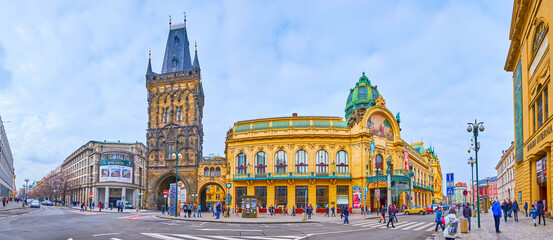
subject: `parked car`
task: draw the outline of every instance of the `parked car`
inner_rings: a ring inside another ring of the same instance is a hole
[[[48,206],[53,206],[53,202],[49,200],[45,200],[43,204],[43,205]]]
[[[40,202],[37,200],[35,200],[31,202],[30,207],[32,208],[37,207],[35,208],[40,208]]]
[[[426,209],[424,209],[419,206],[414,206],[410,208],[405,210],[404,213],[406,215],[414,214],[418,214],[422,215],[426,214]]]

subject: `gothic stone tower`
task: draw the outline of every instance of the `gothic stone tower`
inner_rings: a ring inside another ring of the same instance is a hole
[[[163,191],[169,189],[169,184],[175,182],[175,160],[171,154],[180,152],[182,156],[178,162],[179,180],[184,183],[186,199],[182,199],[184,191],[179,194],[179,201],[194,201],[191,197],[193,193],[197,193],[197,171],[202,155],[203,131],[202,120],[204,101],[204,97],[201,79],[201,73],[196,48],[194,60],[192,63],[190,52],[185,18],[184,24],[173,25],[169,22],[170,28],[161,73],[153,73],[151,66],[151,56],[148,64],[146,76],[146,84],[148,95],[148,114],[147,147],[148,158],[147,169],[147,190],[146,203],[148,208],[155,209],[160,209],[164,201]]]

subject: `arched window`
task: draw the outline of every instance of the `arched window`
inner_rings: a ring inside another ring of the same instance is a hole
[[[246,164],[247,158],[245,153],[241,153],[236,156],[236,174],[246,174],[247,167]]]
[[[336,155],[336,162],[337,160],[336,167],[336,171],[340,173],[345,173],[349,172],[348,165],[349,167],[348,155],[346,151],[340,150]]]
[[[204,176],[209,176],[209,169],[206,167],[204,170]]]
[[[215,172],[215,176],[220,176],[220,169],[221,168],[217,167]]]
[[[544,22],[541,22],[536,29],[535,35],[534,36],[534,40],[533,53],[536,53],[539,48],[541,45],[541,43],[545,36],[546,28]],[[539,59],[538,60],[539,62]]]
[[[375,167],[380,169],[382,172],[383,168],[383,159],[382,155],[378,154],[377,154],[375,158]]]
[[[327,173],[328,171],[328,153],[324,150],[320,149],[316,154],[316,164],[317,172],[320,173]]]
[[[266,154],[263,152],[258,152],[255,156],[255,166],[256,172],[254,173],[266,173]]]
[[[275,153],[275,172],[278,173],[286,173],[287,165],[287,153],[282,150],[281,150]]]
[[[210,171],[210,176],[215,176],[215,172],[214,168],[211,168]]]
[[[306,151],[304,150],[300,150],[296,152],[295,156],[296,172],[304,173],[308,172],[308,155]]]

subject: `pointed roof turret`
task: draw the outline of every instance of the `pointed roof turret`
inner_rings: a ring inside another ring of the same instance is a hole
[[[195,40],[195,55],[193,63],[192,68],[200,68],[198,57],[197,52],[197,43]]]
[[[165,73],[182,71],[191,69],[192,67],[191,57],[189,49],[189,42],[187,34],[186,23],[186,17],[184,23],[180,24],[171,25],[167,41],[165,54],[161,74]]]
[[[147,75],[151,75],[153,73],[151,65],[151,49],[149,52],[149,60],[147,70]]]

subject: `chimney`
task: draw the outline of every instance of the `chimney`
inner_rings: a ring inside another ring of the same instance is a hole
[[[293,117],[298,117],[297,113],[293,113],[292,116]]]

